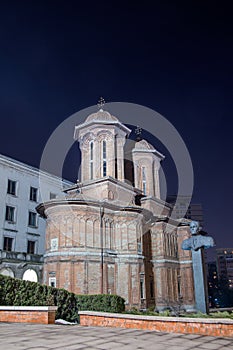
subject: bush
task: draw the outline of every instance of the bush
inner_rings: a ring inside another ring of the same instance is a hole
[[[76,295],[64,289],[59,289],[33,282],[21,280],[1,275],[0,276],[0,305],[25,306],[57,305],[56,319],[62,318],[63,319],[70,322],[78,322],[78,310],[110,312],[120,313],[124,311],[125,307],[125,303],[124,299],[116,295],[107,295],[103,294],[97,295]]]

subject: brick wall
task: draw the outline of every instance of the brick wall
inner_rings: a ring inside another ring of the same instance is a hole
[[[28,323],[50,324],[54,324],[55,322],[55,315],[57,307],[20,307],[10,306],[1,306],[0,309],[0,322],[5,322]]]
[[[188,333],[212,336],[233,337],[233,320],[229,319],[203,319],[187,318],[165,317],[146,316],[136,315],[116,314],[95,312],[83,311],[79,311],[80,319],[80,325],[85,326],[103,326],[110,327],[129,328],[176,333]]]

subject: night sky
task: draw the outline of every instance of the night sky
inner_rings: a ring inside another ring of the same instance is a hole
[[[195,185],[193,203],[202,203],[204,212],[205,230],[214,237],[218,248],[223,247],[233,247],[232,212],[233,177],[232,148],[233,100],[233,25],[230,1],[155,1],[152,6],[150,2],[88,1],[9,1],[0,1],[0,112],[1,118],[0,153],[38,167],[46,141],[57,126],[75,112],[96,104],[101,95],[108,102],[127,102],[139,104],[155,110],[171,122],[181,135],[190,153],[193,164]],[[65,177],[76,180],[73,165],[77,158],[77,145],[69,156],[69,163],[64,172]],[[166,157],[164,164],[168,169],[169,155],[162,149]]]

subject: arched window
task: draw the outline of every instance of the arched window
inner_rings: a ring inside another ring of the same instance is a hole
[[[146,172],[145,167],[142,167],[142,190],[144,195],[146,195]]]
[[[92,140],[90,143],[90,165],[89,163],[90,167],[90,178],[92,181],[93,177],[93,154],[94,144]]]
[[[104,140],[102,144],[102,169],[103,177],[107,175],[107,166],[106,151],[106,141]]]

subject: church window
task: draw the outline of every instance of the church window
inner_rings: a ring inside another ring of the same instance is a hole
[[[103,166],[102,170],[103,172],[103,176],[106,176],[107,174],[107,167],[106,152],[106,142],[104,139],[102,146],[102,157],[103,161],[102,166]]]
[[[137,252],[141,254],[142,254],[142,245],[141,241],[138,240],[137,243]]]
[[[50,286],[55,288],[56,286],[56,277],[49,277],[49,286]]]
[[[144,196],[146,193],[146,184],[147,186],[146,181],[146,172],[145,167],[142,167],[142,189]]]
[[[144,278],[141,277],[140,280],[140,295],[141,299],[144,299]]]
[[[153,298],[154,298],[154,283],[152,278],[150,281],[150,297]]]
[[[93,153],[94,145],[92,140],[90,143],[90,179],[93,179]]]

